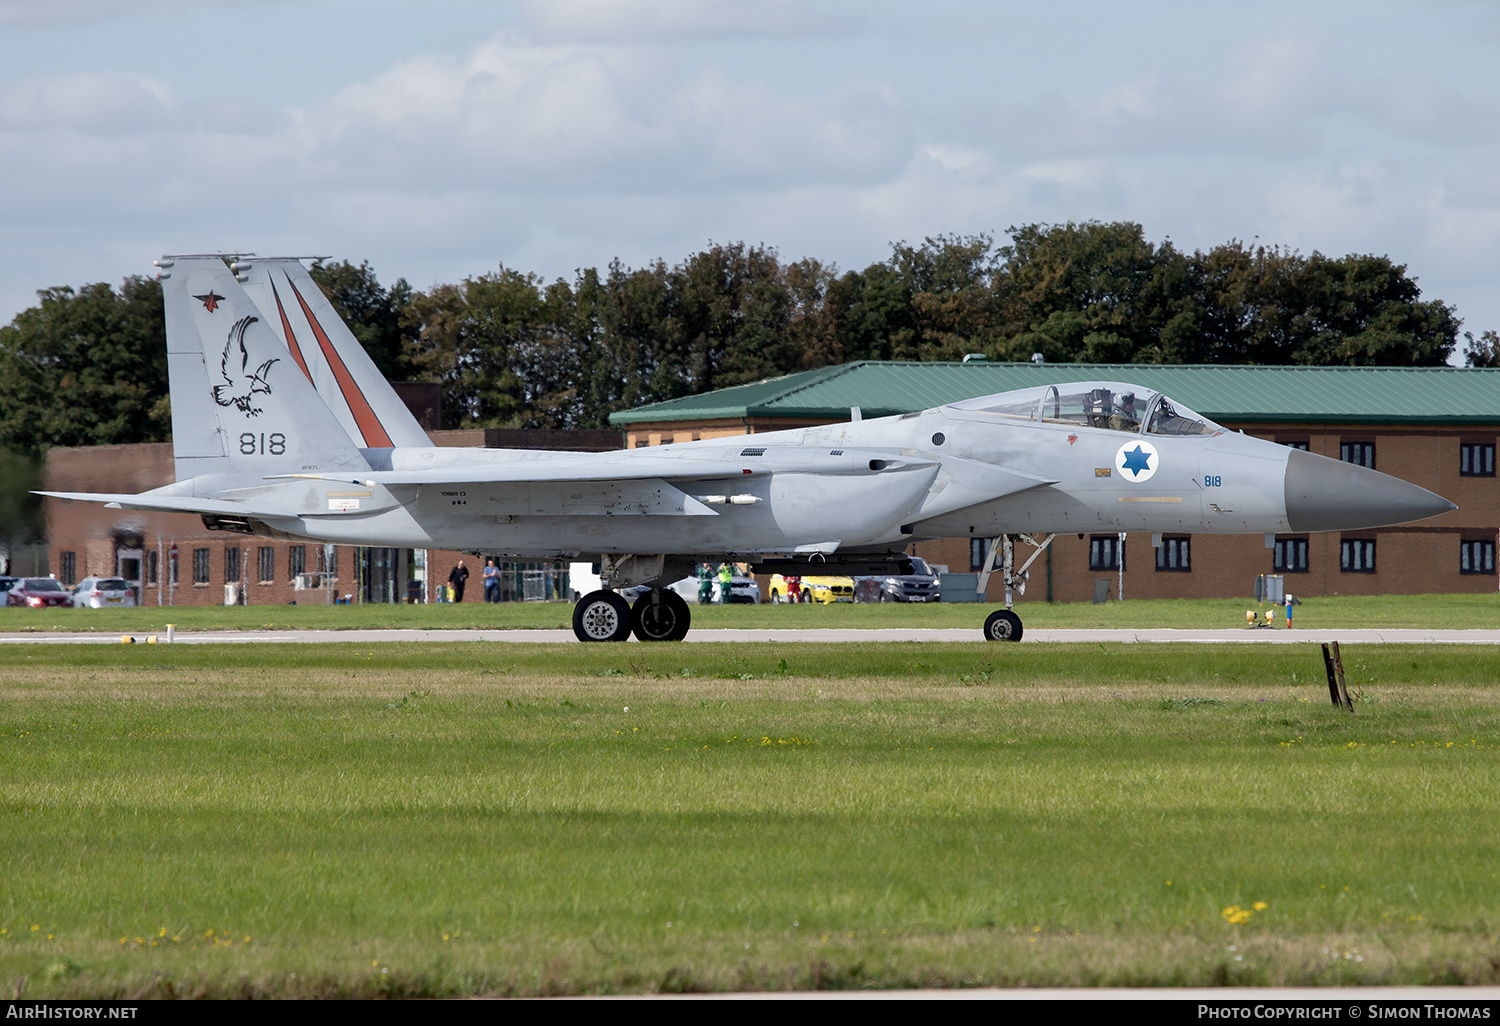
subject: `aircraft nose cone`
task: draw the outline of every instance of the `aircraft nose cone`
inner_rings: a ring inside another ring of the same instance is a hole
[[[1403,480],[1359,466],[1298,450],[1291,450],[1285,476],[1285,503],[1290,529],[1297,532],[1358,530],[1400,524],[1439,515],[1455,509],[1455,505],[1437,494]]]

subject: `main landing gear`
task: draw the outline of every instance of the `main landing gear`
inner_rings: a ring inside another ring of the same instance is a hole
[[[691,614],[687,603],[673,591],[658,588],[643,593],[632,608],[624,598],[612,591],[600,590],[584,596],[575,606],[573,617],[574,634],[582,642],[626,641],[632,631],[640,641],[679,641],[684,639],[690,627]]]
[[[1057,535],[1049,534],[1040,542],[1028,535],[1003,535],[991,540],[984,567],[978,576],[977,589],[979,595],[985,595],[990,575],[995,572],[998,556],[1005,586],[1006,609],[993,611],[987,618],[983,627],[985,640],[1019,642],[1023,635],[1022,620],[1013,610],[1014,593],[1024,594],[1030,566],[1048,547]],[[1018,570],[1014,567],[1014,538],[1018,538],[1036,549]]]

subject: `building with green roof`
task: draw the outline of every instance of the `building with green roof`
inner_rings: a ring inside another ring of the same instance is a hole
[[[1123,548],[1094,537],[1057,539],[1043,568],[1034,565],[1026,599],[1088,600],[1105,581],[1112,597],[1195,597],[1250,596],[1259,574],[1282,573],[1287,591],[1304,595],[1496,591],[1496,545],[1500,522],[1500,491],[1495,474],[1495,448],[1500,428],[1500,370],[1447,368],[1003,363],[974,360],[962,362],[863,361],[798,373],[623,411],[610,416],[634,447],[778,430],[847,420],[856,406],[865,418],[900,414],[1009,390],[1079,381],[1121,381],[1157,391],[1228,428],[1374,467],[1442,494],[1459,506],[1443,517],[1382,531],[1276,537],[1269,548],[1263,536],[1128,537]],[[915,553],[959,572],[982,561],[984,539],[961,538],[916,545]]]
[[[1500,370],[1460,368],[1177,365],[861,361],[798,373],[645,406],[611,415],[610,422],[634,433],[643,425],[733,421],[740,424],[774,422],[774,428],[847,419],[852,406],[860,407],[864,417],[895,415],[1016,389],[1084,380],[1127,382],[1165,393],[1181,404],[1222,423],[1315,423],[1380,424],[1393,422],[1460,425],[1500,425]]]

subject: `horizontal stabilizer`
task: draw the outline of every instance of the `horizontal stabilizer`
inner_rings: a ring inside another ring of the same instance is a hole
[[[193,514],[221,514],[258,519],[287,519],[295,516],[284,511],[275,512],[250,508],[241,502],[197,497],[154,495],[150,493],[132,494],[55,492],[42,491],[34,494],[60,499],[101,503],[108,507],[156,512],[167,512]]]

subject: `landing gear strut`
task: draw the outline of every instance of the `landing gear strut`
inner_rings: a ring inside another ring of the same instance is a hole
[[[1056,536],[1054,532],[1039,543],[1030,535],[1014,535],[1037,549],[1018,570],[1014,568],[1014,548],[1013,535],[1002,535],[991,540],[984,567],[978,577],[977,590],[981,596],[985,594],[990,575],[996,571],[997,555],[1005,586],[1005,609],[993,612],[985,621],[984,638],[991,641],[1020,641],[1023,633],[1021,618],[1013,612],[1014,593],[1024,594],[1030,565],[1046,550]]]

